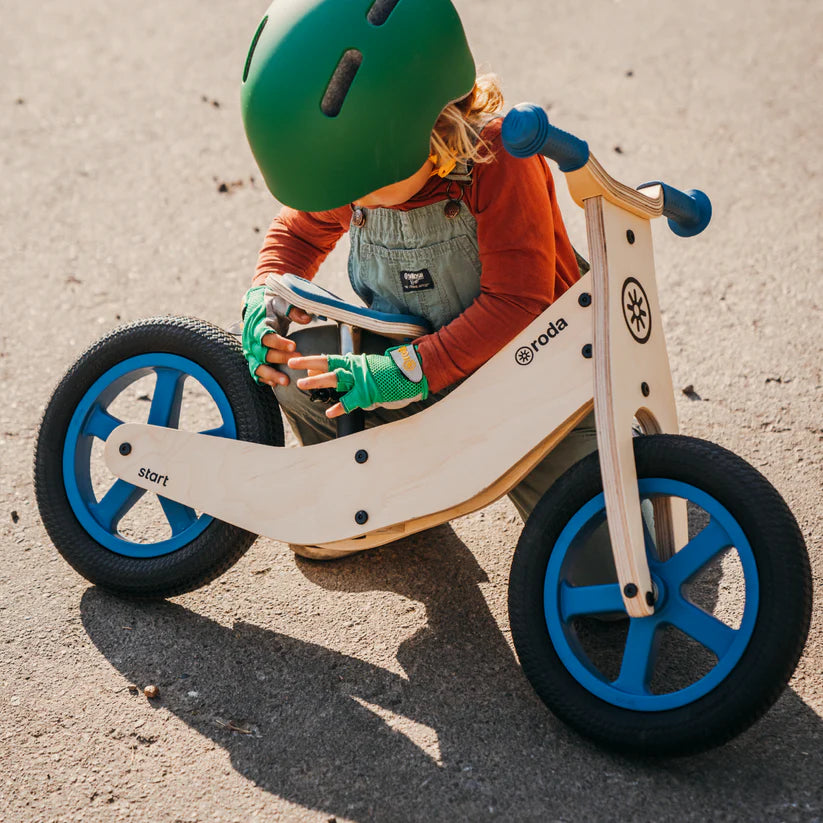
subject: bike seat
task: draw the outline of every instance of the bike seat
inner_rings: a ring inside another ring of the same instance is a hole
[[[395,339],[403,339],[419,337],[432,332],[430,324],[423,318],[418,316],[381,312],[346,302],[331,292],[302,277],[292,274],[270,274],[266,281],[267,288],[292,305],[314,315],[371,331]]]

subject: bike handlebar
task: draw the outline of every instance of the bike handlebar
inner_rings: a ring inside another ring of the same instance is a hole
[[[579,170],[589,162],[590,154],[588,144],[583,140],[550,124],[547,113],[539,106],[526,103],[514,107],[504,119],[502,130],[503,144],[507,151],[515,157],[524,158],[540,153],[556,161],[562,172],[567,173]],[[700,233],[709,225],[712,212],[711,202],[706,194],[696,189],[683,192],[659,181],[641,185],[640,189],[659,184],[663,193],[663,215],[667,217],[669,227],[677,236],[689,237]]]
[[[700,190],[692,189],[685,192],[679,190],[659,181],[653,181],[636,187],[640,190],[657,185],[661,187],[664,200],[663,215],[667,217],[670,229],[678,236],[689,237],[699,234],[708,226],[712,215],[712,207],[708,196]]]
[[[589,148],[586,142],[550,124],[547,113],[538,105],[525,103],[514,107],[505,118],[502,128],[502,137],[504,146],[509,153],[516,157],[525,158],[540,153],[556,161],[561,171],[565,173],[574,171],[585,166],[589,159]]]

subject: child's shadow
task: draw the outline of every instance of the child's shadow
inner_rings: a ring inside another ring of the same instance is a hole
[[[400,594],[425,606],[426,625],[401,644],[396,657],[406,677],[337,651],[243,622],[228,628],[173,603],[135,604],[90,588],[84,595],[81,608],[85,628],[95,645],[132,683],[160,682],[163,706],[228,750],[235,768],[258,785],[293,802],[347,817],[393,820],[439,815],[445,791],[467,812],[486,813],[495,806],[493,783],[500,759],[519,757],[556,729],[556,722],[532,693],[477,584],[487,579],[474,557],[448,526],[406,539],[402,546],[332,564],[298,561],[300,572],[325,589],[349,592],[383,590]],[[229,723],[252,732],[248,736],[221,725]]]
[[[81,608],[85,629],[99,650],[130,682],[161,684],[163,706],[228,751],[235,769],[264,789],[303,806],[358,820],[473,819],[501,813],[510,819],[566,813],[571,805],[592,803],[592,784],[607,765],[612,775],[623,768],[619,759],[595,749],[559,724],[532,693],[477,584],[487,579],[473,556],[448,526],[406,539],[401,546],[327,565],[300,561],[297,567],[310,581],[330,591],[389,591],[425,605],[427,624],[399,646],[396,658],[406,676],[322,646],[243,622],[229,628],[172,603],[142,605],[120,600],[92,588],[84,594]],[[790,725],[815,738],[807,724],[809,710],[793,695],[789,715],[803,714]],[[702,787],[717,756],[708,755],[704,768],[688,769]],[[769,760],[769,751],[753,752],[751,739],[741,753],[746,761]],[[735,755],[727,745],[722,756],[725,769],[735,762]],[[584,791],[580,781],[584,760],[589,783]]]

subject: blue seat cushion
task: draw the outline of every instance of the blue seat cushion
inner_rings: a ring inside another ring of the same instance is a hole
[[[321,304],[351,312],[361,317],[384,323],[403,323],[420,326],[430,331],[432,330],[431,324],[424,318],[416,316],[375,311],[365,307],[351,304],[313,282],[294,274],[284,274],[281,279],[294,294]]]

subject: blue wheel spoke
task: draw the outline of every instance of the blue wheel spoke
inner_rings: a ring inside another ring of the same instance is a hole
[[[737,631],[731,628],[723,622],[694,605],[678,597],[666,612],[666,620],[687,635],[714,653],[718,659],[722,658],[734,641],[737,635]]]
[[[123,421],[113,416],[96,404],[86,422],[83,430],[83,434],[93,436],[105,441],[116,427],[122,424]]]
[[[628,628],[622,648],[609,643],[617,633],[607,634],[574,621],[575,615],[625,614],[618,585],[573,586],[574,578],[568,576],[581,540],[589,539],[602,520],[605,494],[596,494],[571,514],[554,543],[543,579],[543,610],[550,641],[562,665],[582,688],[608,704],[632,711],[664,712],[693,704],[726,682],[753,640],[761,600],[760,581],[755,554],[743,529],[725,505],[697,486],[663,476],[638,479],[638,488],[643,509],[648,509],[646,500],[681,498],[704,512],[706,526],[669,559],[660,558],[651,546],[657,526],[645,510],[644,540],[652,577],[659,595],[653,616],[627,619],[620,634]],[[724,616],[712,609],[704,609],[687,599],[687,586],[721,560],[729,550],[734,552],[743,574],[745,590],[739,623],[726,624]],[[664,667],[660,649],[669,633],[683,641],[670,650],[667,645],[666,664],[679,665],[692,674],[687,683],[676,681],[656,689]],[[717,658],[691,670],[693,652]],[[620,656],[619,671],[614,671],[614,653]]]
[[[184,382],[186,375],[177,369],[165,368],[156,368],[157,377],[148,419],[148,424],[175,428],[178,424]]]
[[[619,690],[633,694],[649,694],[649,688],[657,656],[656,637],[659,621],[653,618],[631,618],[619,676],[611,685]]]
[[[707,526],[669,560],[662,567],[662,573],[669,584],[676,587],[684,583],[721,552],[732,544],[724,528],[712,518]]]
[[[619,611],[625,611],[619,583],[585,586],[571,586],[563,581],[561,585],[560,598],[560,605],[562,618],[566,623],[572,618],[579,615],[594,614]]]
[[[110,533],[114,533],[120,520],[137,502],[145,492],[145,490],[118,479],[99,502],[90,507],[94,518]]]
[[[161,496],[160,495],[159,500],[167,520],[172,530],[173,537],[184,531],[197,521],[197,515],[193,509],[180,503]]]
[[[220,426],[216,428],[205,430],[198,432],[199,434],[213,436],[224,437],[228,436],[228,428],[225,423]]]
[[[205,433],[231,439],[237,438],[236,420],[226,392],[212,374],[191,358],[167,352],[152,351],[150,345],[144,353],[120,360],[100,374],[76,405],[68,425],[62,451],[62,470],[65,489],[71,509],[85,532],[106,550],[125,557],[140,558],[162,557],[183,548],[199,538],[213,521],[213,517],[162,497],[163,486],[154,486],[150,491],[160,502],[163,514],[155,506],[143,507],[138,504],[146,490],[113,477],[109,487],[95,487],[93,480],[102,461],[95,442],[110,440],[113,431],[129,419],[167,428],[176,428],[180,425],[182,403],[189,403],[186,380],[190,378],[199,385],[216,408]],[[128,395],[128,388],[145,379],[151,400],[141,417],[117,418],[117,398]],[[148,542],[142,542],[131,533],[143,532]],[[119,533],[125,516],[128,534]],[[157,536],[154,529],[159,525],[165,536]]]

